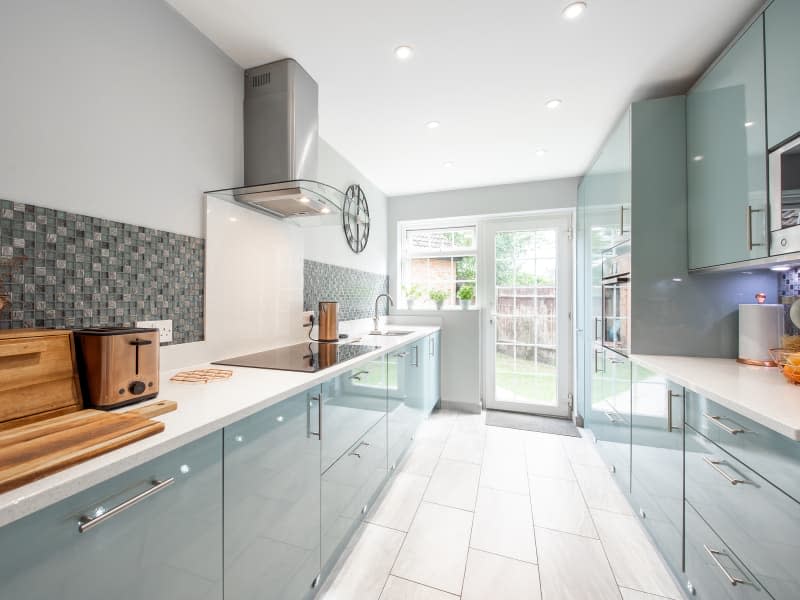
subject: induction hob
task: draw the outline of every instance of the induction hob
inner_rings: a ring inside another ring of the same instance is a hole
[[[305,342],[298,344],[213,362],[212,364],[219,365],[247,367],[255,368],[313,373],[357,357],[377,349],[379,347],[349,344]]]

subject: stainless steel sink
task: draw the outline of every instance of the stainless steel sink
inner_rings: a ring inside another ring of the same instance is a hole
[[[408,330],[390,330],[378,331],[374,330],[369,332],[369,335],[378,336],[404,336],[415,332]]]

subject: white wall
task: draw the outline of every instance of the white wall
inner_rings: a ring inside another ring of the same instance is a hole
[[[235,186],[242,182],[242,70],[162,0],[3,0],[0,4],[0,136],[0,197],[8,199],[196,236],[203,236],[203,193],[207,190]]]
[[[319,181],[326,183],[344,191],[352,184],[357,183],[362,187],[366,196],[370,212],[370,235],[367,246],[360,254],[354,254],[347,244],[340,219],[332,219],[333,225],[303,229],[305,257],[310,260],[376,273],[386,274],[387,270],[387,198],[380,190],[324,140],[320,139],[319,148]]]

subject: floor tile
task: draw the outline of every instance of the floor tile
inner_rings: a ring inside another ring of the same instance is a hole
[[[443,443],[429,440],[417,440],[410,448],[400,468],[401,471],[407,472],[428,477],[432,475],[443,449]]]
[[[490,448],[487,440],[487,447],[484,453],[480,485],[484,487],[527,495],[529,492],[527,470],[525,462],[524,451],[521,445],[517,448],[512,445],[505,449],[496,447]]]
[[[621,595],[599,540],[545,529],[536,528],[536,536],[539,552],[539,568],[543,600],[621,600]]]
[[[560,436],[562,445],[565,450],[570,461],[573,465],[577,464],[596,467],[605,468],[605,464],[596,449],[594,444],[590,439],[581,437]]]
[[[660,596],[645,593],[637,590],[633,590],[628,588],[620,587],[620,592],[621,590],[623,600],[669,600],[665,598]]]
[[[538,527],[542,527],[594,538],[598,537],[589,511],[578,483],[575,481],[529,476],[534,524]]]
[[[447,441],[443,450],[441,457],[447,459],[473,463],[479,465],[482,463],[485,443],[485,432],[469,432],[453,431]]]
[[[537,561],[536,549],[529,497],[517,494],[486,488],[480,488],[476,505],[470,547],[516,559],[534,563]]]
[[[592,514],[611,567],[620,586],[661,596],[678,599],[683,597],[650,541],[647,537],[636,517],[617,514],[600,510],[592,510]]]
[[[393,563],[403,542],[404,534],[390,529],[371,524],[364,524],[357,533],[347,558],[341,565],[334,580],[323,596],[324,600],[351,600],[355,598],[362,600],[378,599],[385,584]]]
[[[484,552],[470,548],[461,600],[485,600],[491,598],[496,598],[506,600],[536,600],[541,598],[538,569],[536,565]]]
[[[447,439],[455,424],[456,416],[445,416],[443,417],[429,419],[422,423],[417,430],[414,436],[415,440],[426,440],[439,442],[443,444]]]
[[[465,510],[474,511],[481,470],[481,466],[464,462],[448,460],[441,458],[432,476],[424,497],[425,501],[432,502]]]
[[[471,528],[472,514],[462,510],[424,502],[420,506],[391,573],[403,578],[458,595],[461,591]]]
[[[630,505],[612,476],[605,467],[594,467],[574,464],[573,468],[587,504],[590,508],[604,510],[629,515],[633,514]]]
[[[393,576],[390,576],[380,597],[380,600],[459,600],[457,596],[413,582]]]
[[[532,432],[525,440],[525,448],[528,475],[575,480],[575,477],[565,450],[559,438],[560,436]]]
[[[375,503],[366,520],[375,524],[407,532],[428,485],[430,478],[401,471],[395,473],[384,491]]]

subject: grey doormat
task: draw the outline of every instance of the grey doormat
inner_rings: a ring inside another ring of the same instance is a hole
[[[532,431],[566,436],[581,437],[573,422],[569,419],[565,419],[493,410],[487,410],[485,419],[486,425]]]

